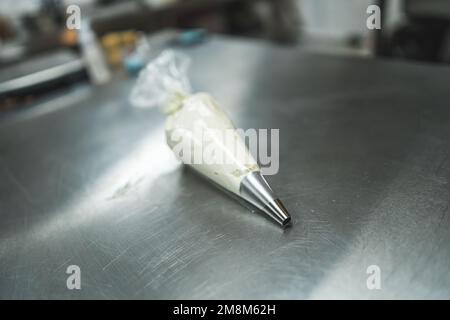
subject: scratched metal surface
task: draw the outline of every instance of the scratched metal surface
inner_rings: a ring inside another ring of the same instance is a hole
[[[280,128],[280,172],[268,179],[292,213],[295,225],[284,232],[176,163],[163,138],[163,117],[155,110],[140,110],[130,107],[126,99],[133,82],[124,80],[96,90],[81,90],[0,122],[0,298],[11,298],[155,298],[450,298],[450,217],[449,213],[450,141],[450,69],[404,63],[316,55],[231,39],[218,38],[185,51],[193,57],[192,77],[195,88],[213,93],[239,128]],[[81,290],[67,290],[65,270],[70,264],[81,267]],[[374,263],[381,268],[381,290],[368,290],[366,286],[366,268]]]

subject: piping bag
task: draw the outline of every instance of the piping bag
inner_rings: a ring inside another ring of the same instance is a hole
[[[259,166],[248,150],[244,142],[229,119],[212,96],[206,93],[192,93],[190,82],[187,76],[187,71],[190,65],[190,58],[183,53],[171,50],[165,50],[142,70],[131,93],[130,100],[132,104],[138,107],[159,107],[161,111],[167,115],[165,126],[166,140],[169,147],[182,162],[223,188],[242,198],[266,214],[283,227],[290,224],[291,218],[287,210],[271,188],[261,173]]]

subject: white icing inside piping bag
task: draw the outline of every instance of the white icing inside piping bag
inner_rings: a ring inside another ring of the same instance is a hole
[[[160,107],[163,112],[167,114],[166,127],[165,126],[167,144],[181,161],[195,170],[224,188],[248,201],[271,217],[282,226],[288,225],[290,221],[290,215],[260,173],[260,169],[257,163],[250,153],[230,120],[211,95],[204,93],[191,94],[191,87],[186,73],[190,63],[190,58],[179,52],[167,50],[148,64],[140,74],[136,84],[132,91],[130,98],[132,104],[139,107]]]

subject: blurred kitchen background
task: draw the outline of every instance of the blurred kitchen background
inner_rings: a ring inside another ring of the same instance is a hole
[[[1,0],[0,5],[0,115],[31,105],[37,99],[84,84],[103,85],[118,75],[134,78],[155,51],[155,39],[150,46],[148,39],[153,35],[165,34],[164,40],[180,46],[193,46],[205,41],[213,34],[233,35],[247,41],[264,41],[318,53],[362,56],[369,59],[382,58],[406,59],[424,63],[438,63],[445,67],[450,61],[450,1],[445,0],[275,0],[61,0]],[[372,4],[378,5],[382,11],[382,30],[369,30],[366,25],[367,7]],[[67,9],[71,4],[80,7],[81,29],[68,29],[66,25],[68,16]]]

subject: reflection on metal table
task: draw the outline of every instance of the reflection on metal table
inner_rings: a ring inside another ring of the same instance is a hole
[[[239,128],[280,128],[280,171],[268,179],[292,214],[294,226],[284,231],[240,204],[177,163],[164,138],[164,117],[155,110],[136,109],[129,105],[128,96],[133,80],[116,81],[102,88],[81,90],[0,120],[0,298],[282,298],[450,298],[450,146],[449,69],[399,62],[308,54],[303,51],[215,36],[210,42],[184,50],[193,58],[192,78],[195,89],[213,93]],[[68,290],[66,268],[75,264],[81,268],[81,290]],[[367,271],[370,265],[378,266],[381,273],[381,290],[368,290]]]

